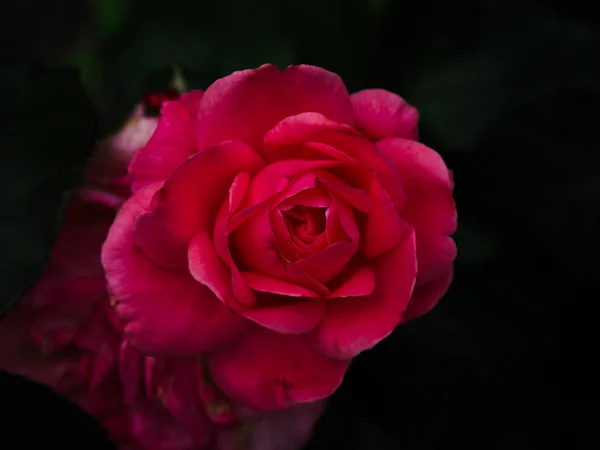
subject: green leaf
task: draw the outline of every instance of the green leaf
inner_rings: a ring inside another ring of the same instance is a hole
[[[0,193],[0,243],[3,253],[0,263],[0,315],[19,299],[40,273],[53,245],[62,211],[69,198],[70,190],[78,180],[80,168],[88,156],[93,145],[95,126],[94,114],[79,80],[78,73],[71,69],[48,69],[30,65],[16,64],[0,69],[0,84],[4,88],[3,105],[6,112],[0,125],[0,138],[2,145],[0,160],[0,176],[3,181],[3,188]]]

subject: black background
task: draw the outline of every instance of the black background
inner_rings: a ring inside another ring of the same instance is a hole
[[[13,143],[15,149],[2,150],[2,166],[20,168],[19,176],[8,178],[16,186],[38,186],[22,192],[33,197],[15,201],[8,188],[1,196],[3,237],[18,249],[37,235],[15,236],[13,220],[57,222],[62,199],[72,185],[40,171],[39,158],[24,149],[64,148],[65,139],[82,149],[80,156],[58,150],[53,160],[59,169],[72,173],[86,156],[92,139],[115,130],[144,92],[166,87],[177,64],[191,88],[205,88],[216,78],[235,70],[273,62],[281,67],[294,63],[317,64],[341,74],[351,92],[373,86],[398,92],[421,112],[421,141],[440,152],[454,172],[459,219],[457,272],[451,289],[433,312],[400,328],[376,348],[357,357],[307,449],[443,449],[462,446],[492,449],[548,449],[552,415],[560,401],[556,379],[559,351],[559,305],[594,288],[596,269],[585,255],[599,254],[600,184],[596,106],[600,100],[598,15],[582,2],[495,0],[305,0],[299,3],[276,0],[165,1],[67,0],[48,2],[29,0],[11,4],[12,11],[0,13],[2,46],[15,59],[40,62],[51,66],[76,65],[99,120],[72,120],[71,131],[45,138],[44,145]],[[47,391],[2,374],[0,438],[2,448],[33,448],[23,440],[35,435],[49,445],[85,448],[102,440],[92,422]],[[22,90],[41,91],[42,103],[22,94],[19,127],[42,110],[90,111],[70,86],[53,90],[37,80],[20,77]],[[29,252],[23,273],[33,282],[53,238],[45,235]],[[13,259],[21,258],[12,252],[1,267],[3,307],[15,299]],[[42,219],[29,217],[20,205],[46,198],[53,201]],[[2,68],[2,90],[14,88],[14,65]],[[52,79],[72,76],[50,71],[35,75]],[[43,124],[37,118],[29,131],[35,138]],[[3,132],[15,136],[12,124]],[[63,93],[58,100],[48,92]],[[18,164],[10,154],[22,156]],[[4,103],[9,116],[13,107]]]

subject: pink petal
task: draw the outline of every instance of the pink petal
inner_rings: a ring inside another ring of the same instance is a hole
[[[355,93],[350,96],[355,115],[356,123],[356,128],[372,140],[395,137],[399,137],[417,140],[418,132],[417,126],[419,118],[418,111],[398,95],[382,89],[367,89]]]
[[[197,378],[196,361],[193,359],[178,359],[170,361],[170,365],[159,385],[158,397],[161,402],[171,413],[176,418],[184,425],[191,428],[201,428],[207,426],[208,419],[201,404],[197,386]]]
[[[123,340],[121,345],[118,365],[120,378],[123,388],[123,399],[125,404],[130,406],[134,404],[141,392],[143,378],[142,373],[144,363],[142,354],[136,349],[132,347],[127,340]]]
[[[374,171],[380,179],[381,183],[391,198],[397,210],[401,211],[406,198],[398,169],[389,158],[365,138],[351,128],[336,123],[317,113],[303,113],[283,120],[267,133],[265,137],[265,150],[270,158],[287,157],[303,151],[301,145],[307,142],[318,142],[339,150],[348,156],[339,160],[349,162],[347,157],[358,162],[363,167],[355,167],[354,171],[360,171],[364,178],[364,169]],[[294,152],[294,145],[299,150]]]
[[[244,172],[237,174],[233,181],[229,191],[229,214],[231,215],[236,212],[242,203],[248,189],[250,181],[250,174],[247,172]]]
[[[206,91],[199,108],[197,127],[198,145],[200,149],[227,140],[237,140],[248,144],[256,149],[261,149],[263,138],[266,132],[286,117],[309,111],[319,112],[332,120],[353,125],[353,112],[347,91],[341,79],[336,75],[321,68],[306,65],[292,66],[283,71],[272,65],[264,65],[256,69],[236,72],[213,83]]]
[[[403,241],[392,251],[374,260],[373,268],[376,278],[375,289],[370,296],[333,300],[329,302],[326,316],[316,329],[302,337],[305,343],[318,352],[329,357],[343,360],[354,357],[361,352],[371,348],[390,334],[399,323],[411,297],[415,283],[416,271],[415,237],[412,229],[405,227],[407,232]]]
[[[211,288],[223,302],[230,302],[230,306],[235,307],[235,303],[247,306],[253,306],[256,302],[255,296],[244,281],[231,255],[229,244],[230,232],[228,228],[230,207],[228,202],[224,202],[219,210],[215,224],[213,236],[214,248],[219,257],[229,269],[230,280],[229,283],[225,274],[215,265],[213,269],[212,278],[209,279],[209,273],[207,272],[206,281],[210,283]],[[194,251],[190,246],[190,252]],[[236,302],[232,301],[234,297]],[[206,246],[205,250],[210,247]]]
[[[270,225],[269,217],[266,210],[254,215],[240,226],[233,234],[234,242],[244,262],[251,271],[262,273],[271,277],[302,286],[320,294],[325,294],[329,291],[320,283],[296,267],[283,257],[277,246],[273,230]]]
[[[68,375],[76,370],[78,361],[76,355],[67,355],[59,353],[48,355],[44,355],[39,347],[31,338],[28,333],[28,327],[31,313],[25,303],[21,302],[4,316],[0,322],[0,339],[3,344],[0,347],[0,369],[18,374],[41,383],[47,384],[55,388],[59,387]]]
[[[364,190],[352,187],[340,180],[333,179],[333,177],[323,177],[319,174],[318,181],[324,185],[326,189],[334,192],[338,195],[345,201],[360,211],[368,213],[372,208],[372,203],[370,197]]]
[[[418,272],[418,284],[426,283],[439,278],[450,269],[456,256],[456,247],[453,240],[448,236],[456,230],[457,222],[456,208],[452,196],[452,181],[448,170],[443,160],[436,152],[421,144],[410,140],[396,138],[383,140],[377,144],[394,162],[399,168],[407,194],[407,203],[401,213],[402,217],[414,226],[417,240]]]
[[[189,268],[191,275],[199,282],[211,289],[218,299],[228,305],[231,301],[231,294],[230,277],[222,261],[216,253],[212,240],[207,233],[203,232],[196,235],[191,241],[188,252]]]
[[[100,184],[125,175],[132,158],[136,152],[145,146],[155,131],[159,120],[158,118],[146,116],[143,104],[138,104],[123,126],[113,135],[98,142],[86,166],[84,178],[86,184]]]
[[[196,366],[196,376],[198,383],[198,392],[205,411],[210,420],[218,424],[230,424],[235,423],[238,419],[238,415],[235,407],[222,393],[212,380],[208,366],[204,358],[198,358]]]
[[[326,213],[326,232],[325,232],[328,242],[328,243],[332,244],[336,242],[349,241],[350,239],[341,223],[340,219],[337,213],[333,208],[329,208]],[[358,229],[357,234],[358,236]]]
[[[428,283],[416,286],[408,306],[403,316],[403,322],[419,317],[432,309],[437,304],[441,297],[445,294],[449,287],[453,278],[453,271],[452,268],[439,278]]]
[[[296,404],[312,402],[329,396],[338,388],[341,383],[349,362],[331,359],[314,352],[302,342],[298,336],[283,335],[264,329],[258,328],[237,343],[228,346],[209,356],[210,369],[214,380],[227,395],[244,406],[261,410],[286,409]]]
[[[67,275],[55,276],[46,275],[42,277],[26,295],[23,300],[36,315],[31,321],[31,334],[34,340],[46,351],[54,351],[70,343],[75,336],[86,324],[93,312],[106,298],[106,283],[103,277],[99,276],[87,278],[74,278]]]
[[[244,280],[249,287],[257,291],[293,297],[302,297],[315,298],[319,295],[303,287],[261,274],[252,272],[242,272],[241,274]]]
[[[344,274],[346,279],[336,288],[332,290],[329,298],[350,297],[359,297],[368,296],[372,294],[375,288],[376,280],[375,273],[373,269],[367,266],[357,266],[359,267],[352,268],[348,274]]]
[[[309,161],[303,160],[290,159],[275,162],[264,167],[251,181],[244,201],[242,207],[249,208],[259,204],[269,199],[273,207],[277,205],[283,200],[304,190],[315,186],[315,176],[311,174],[315,169],[336,167],[340,165],[339,161],[316,160]]]
[[[151,185],[137,193],[122,207],[109,233],[102,251],[102,260],[111,292],[117,299],[116,312],[124,324],[125,333],[132,344],[145,352],[166,355],[186,355],[208,350],[237,337],[247,329],[248,323],[220,302],[209,289],[197,282],[186,272],[164,271],[149,261],[133,242],[132,227],[135,217],[148,208],[153,193],[161,185]]]
[[[328,282],[340,273],[357,251],[358,247],[358,243],[350,242],[338,242],[329,246],[320,252],[297,261],[293,263],[294,267],[309,275],[316,280],[324,284]]]
[[[359,246],[359,232],[356,226],[353,210],[336,194],[331,193],[332,205],[333,212],[337,214],[345,234],[349,237],[349,241],[335,242],[320,252],[313,255],[297,261],[293,263],[293,267],[308,275],[312,278],[324,284],[331,280],[341,272],[355,254]]]
[[[190,158],[167,180],[162,188],[153,196],[151,211],[137,216],[133,232],[135,242],[144,253],[156,264],[169,269],[183,269],[187,264],[187,254],[190,241],[199,232],[212,230],[219,206],[228,194],[228,190],[237,174],[241,172],[255,172],[262,166],[262,160],[254,151],[244,144],[237,142],[226,142],[206,149]]]
[[[192,91],[182,95],[180,99],[163,103],[160,120],[153,136],[145,147],[136,153],[129,167],[129,172],[132,182],[132,188],[134,192],[150,184],[157,182],[163,182],[190,156],[197,152],[195,126],[198,107],[203,94],[201,91]]]
[[[262,306],[258,305],[252,308],[245,308],[238,312],[248,319],[253,321],[266,329],[272,330],[283,335],[298,334],[302,334],[313,330],[325,315],[325,301],[311,298],[304,298],[300,299],[293,297],[287,297],[283,295],[264,294],[258,293],[258,304],[263,298],[276,299],[280,304],[273,306]]]
[[[397,245],[404,235],[403,222],[390,197],[380,184],[379,180],[373,177],[370,184],[369,193],[371,197],[371,211],[366,217],[365,224],[362,236],[362,242],[361,251],[368,257],[375,257],[388,251]]]
[[[275,242],[279,251],[285,259],[292,262],[302,257],[298,250],[300,249],[295,245],[290,236],[281,212],[277,210],[272,212],[269,216],[270,225],[273,231],[273,235],[275,239]]]

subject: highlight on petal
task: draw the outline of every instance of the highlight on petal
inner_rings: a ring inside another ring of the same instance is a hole
[[[212,376],[223,392],[235,401],[252,408],[263,410],[279,410],[286,409],[296,404],[312,402],[329,396],[339,387],[350,361],[330,359],[315,352],[305,345],[298,336],[288,335],[281,335],[263,328],[256,328],[243,339],[236,343],[223,348],[209,356],[209,364]]]
[[[356,128],[372,140],[379,140],[384,138],[399,137],[411,139],[418,139],[418,130],[417,126],[419,118],[418,111],[399,96],[391,92],[381,89],[367,89],[355,93],[350,96],[356,120]]]
[[[219,275],[219,278],[213,278],[210,283],[214,283],[214,287],[220,289],[223,294],[216,294],[220,299],[227,304],[234,305],[236,302],[245,306],[253,306],[256,302],[253,292],[246,284],[241,275],[232,257],[229,245],[230,237],[229,222],[229,213],[230,209],[229,202],[223,202],[217,216],[214,227],[213,234],[214,249],[221,260],[225,264],[229,270],[230,280],[230,289],[225,285],[226,275]],[[231,293],[231,298],[224,295],[229,292]],[[189,250],[192,251],[192,245]],[[218,269],[219,273],[222,270]],[[218,286],[215,282],[218,281]]]
[[[326,315],[320,324],[312,331],[302,336],[303,341],[316,351],[329,357],[344,360],[355,356],[363,351],[371,348],[390,334],[401,321],[413,292],[417,269],[414,231],[407,224],[404,239],[392,251],[373,260],[373,269],[375,273],[375,288],[371,294],[363,297],[343,298],[328,301]]]
[[[261,149],[264,134],[283,119],[300,113],[314,111],[336,122],[353,125],[354,117],[348,93],[344,84],[339,76],[324,69],[308,65],[290,66],[283,71],[272,65],[264,65],[256,69],[239,71],[214,82],[206,91],[200,103],[197,126],[198,148],[203,148],[227,140],[237,140],[248,144],[256,149]]]
[[[129,167],[129,172],[132,183],[132,188],[134,192],[149,184],[157,182],[164,182],[178,166],[182,164],[190,156],[198,151],[195,128],[198,106],[203,95],[203,91],[193,91],[183,94],[178,100],[164,102],[162,106],[161,115],[157,128],[147,145],[136,153]]]
[[[248,329],[249,323],[218,300],[210,290],[193,279],[187,271],[164,271],[152,263],[134,243],[132,233],[133,222],[140,213],[148,209],[153,193],[161,184],[149,186],[139,191],[124,204],[110,230],[102,251],[102,261],[110,291],[116,299],[115,311],[123,323],[126,336],[134,346],[147,353],[163,356],[182,356],[212,349],[240,336]]]

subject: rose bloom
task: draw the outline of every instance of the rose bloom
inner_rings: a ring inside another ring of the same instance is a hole
[[[223,395],[210,378],[202,354],[189,358],[155,358],[142,354],[124,338],[123,327],[111,307],[100,257],[101,248],[117,210],[127,192],[127,163],[135,151],[147,142],[156,125],[156,119],[145,116],[141,104],[121,131],[97,145],[86,172],[86,185],[76,191],[68,205],[47,269],[22,301],[0,321],[0,368],[48,385],[77,404],[97,419],[121,450],[296,450],[309,439],[314,424],[324,410],[324,401],[300,405],[283,412],[265,414],[240,407]]]
[[[302,65],[280,70],[269,64],[253,70],[240,71],[216,81],[205,92],[193,91],[164,104],[155,134],[128,166],[133,195],[121,208],[103,247],[102,259],[115,309],[130,345],[154,357],[186,357],[203,353],[212,380],[226,397],[245,407],[261,410],[275,410],[328,397],[340,385],[351,358],[379,343],[402,322],[418,317],[433,307],[449,287],[457,247],[450,236],[457,228],[451,176],[441,156],[416,140],[418,112],[395,94],[380,89],[366,90],[349,95],[340,77],[321,68]]]

